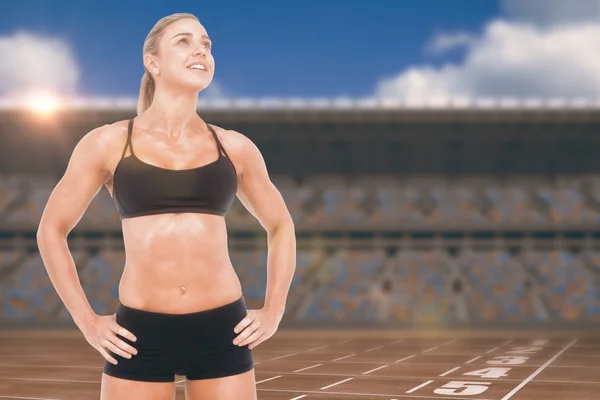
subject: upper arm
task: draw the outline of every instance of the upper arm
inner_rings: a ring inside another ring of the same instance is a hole
[[[291,216],[279,191],[270,179],[263,156],[257,147],[249,138],[235,131],[229,131],[236,135],[236,144],[235,148],[236,156],[236,168],[240,170],[238,178],[238,189],[237,196],[246,209],[257,219],[267,232],[271,232],[281,223],[292,222]]]
[[[67,235],[79,221],[92,200],[110,176],[110,172],[106,165],[110,149],[109,144],[112,134],[112,127],[105,125],[89,132],[78,142],[73,151],[64,174],[51,193],[41,217],[38,233],[45,228],[55,229]]]

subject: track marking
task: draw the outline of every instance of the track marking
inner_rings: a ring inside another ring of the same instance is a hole
[[[396,363],[404,361],[411,358],[415,357],[415,355],[411,355],[411,356],[406,357],[399,360],[395,361]]]
[[[499,349],[501,347],[496,347],[486,352],[486,354],[489,354]]]
[[[482,358],[482,356],[478,356],[476,357],[475,357],[472,359],[466,362],[465,364],[469,364],[481,358]]]
[[[412,395],[408,396],[400,394],[390,394],[368,393],[340,392],[331,391],[326,393],[332,395],[357,396],[362,396],[359,398],[364,399],[364,396],[370,396],[387,397],[385,398],[394,397],[398,397],[412,399],[433,399],[438,400],[442,399],[463,400],[469,400],[473,397],[460,397],[434,396]],[[283,389],[277,389],[257,388],[258,391],[273,392],[300,393],[306,393],[323,394],[325,392],[315,391],[305,390]],[[487,398],[477,398],[477,400],[494,400]]]
[[[392,345],[393,345],[401,342],[405,340],[406,339],[401,339],[399,340],[398,340],[392,343],[389,344]]]
[[[57,399],[46,398],[28,397],[8,396],[1,396],[0,394],[0,398],[14,399],[18,399],[37,400],[59,400]]]
[[[576,343],[578,339],[574,339],[555,355],[543,365],[541,366],[522,382],[510,392],[500,400],[508,400],[528,383],[536,377],[540,373],[546,368],[561,355],[569,348]]]
[[[436,347],[431,348],[424,351],[421,353],[426,353],[430,351],[438,349],[440,346],[436,346]]]
[[[318,350],[324,348],[329,347],[329,345],[324,345],[326,346],[322,346],[314,348],[307,350],[306,351],[308,352]]]
[[[95,381],[81,380],[60,379],[40,378],[32,378],[12,377],[0,377],[0,379],[15,380],[28,380],[32,381],[53,382],[75,383],[99,383]]]
[[[406,393],[412,393],[434,382],[433,380],[430,380],[426,382],[411,389],[405,392]]]
[[[453,339],[455,340],[452,340],[448,342],[443,344],[444,345],[449,345],[457,341],[457,339]]]
[[[299,354],[297,353],[293,353],[291,354],[290,354],[274,358],[271,359],[271,361],[287,357]]]
[[[300,395],[302,396],[298,396],[291,399],[289,400],[297,400],[308,396],[306,395]]]
[[[383,347],[384,346],[379,346],[366,350],[364,351],[367,352],[379,349]]]
[[[502,344],[502,346],[505,346],[513,342],[514,340],[515,339],[510,339],[512,340],[509,340]]]
[[[351,341],[354,339],[349,339],[351,340],[347,340],[336,343],[336,345],[338,345],[346,343]]]
[[[182,380],[174,382],[176,383],[175,384],[181,383],[186,381],[185,380],[185,379]]]
[[[372,372],[388,367],[388,365],[385,365],[378,367],[368,371],[362,373],[363,375],[368,374],[371,372]]]
[[[50,368],[48,367],[55,368],[69,368],[86,369],[84,368],[91,369],[103,369],[103,366],[91,366],[63,365],[57,365],[41,364],[43,365],[35,364],[0,364],[0,367],[45,367]]]
[[[336,361],[347,358],[351,357],[357,354],[350,354],[352,355],[345,356],[338,358],[337,358],[331,361]]]
[[[324,364],[318,364],[304,368],[294,371],[295,372],[301,372],[315,367],[323,365]]]
[[[449,370],[444,373],[439,375],[441,377],[443,377],[461,368],[462,367],[456,367],[454,368],[453,368]]]
[[[534,340],[532,344],[530,345],[535,346],[542,346],[546,345],[549,341],[550,340],[544,339],[542,340]]]
[[[280,375],[273,377],[269,378],[256,382],[256,384],[257,384],[268,381],[276,379],[282,377],[282,375]]]
[[[535,383],[553,383],[576,384],[600,385],[600,381],[574,381],[538,379]],[[347,376],[348,374],[315,373],[309,373],[305,375],[329,377],[335,376]],[[41,378],[7,377],[0,377],[0,380],[37,380]],[[498,378],[493,381],[500,381],[508,383],[512,382],[521,383],[522,379]],[[434,377],[430,375],[428,376],[410,376],[411,379],[429,379]],[[100,381],[74,381],[74,383],[83,383],[100,384]],[[397,375],[378,375],[379,378],[397,378]],[[63,380],[49,379],[45,379],[45,381],[56,382],[64,382]],[[290,375],[294,375],[290,373],[285,373],[281,376]],[[278,373],[273,371],[265,371],[268,373]],[[473,380],[480,380],[484,378],[473,378]],[[361,375],[356,375],[352,377],[358,377]],[[391,396],[398,396],[396,395],[388,395]]]
[[[346,379],[341,381],[325,386],[321,388],[320,389],[320,390],[324,390],[329,388],[340,384],[351,380],[355,378],[348,378]]]

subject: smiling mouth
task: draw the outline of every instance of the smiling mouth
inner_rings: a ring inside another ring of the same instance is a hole
[[[207,69],[203,66],[198,64],[195,64],[186,68],[189,69],[202,71],[205,71],[206,73]]]

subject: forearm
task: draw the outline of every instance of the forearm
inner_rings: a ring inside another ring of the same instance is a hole
[[[296,244],[295,231],[293,223],[289,222],[280,225],[273,233],[268,235],[268,246],[267,277],[265,307],[283,315],[287,297],[295,271],[296,255]]]
[[[68,247],[67,239],[65,235],[51,229],[39,229],[37,236],[37,240],[38,248],[48,275],[54,287],[62,301],[68,310],[77,326],[80,326],[84,318],[94,312],[89,303],[81,286],[74,261]]]

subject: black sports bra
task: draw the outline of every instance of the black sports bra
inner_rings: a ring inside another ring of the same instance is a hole
[[[133,150],[132,141],[133,119],[129,120],[127,141],[121,158],[115,170],[113,180],[113,198],[121,220],[125,218],[147,215],[167,213],[204,213],[220,215],[224,216],[234,201],[237,189],[237,178],[235,167],[229,158],[218,138],[213,128],[206,124],[214,137],[218,148],[218,159],[206,165],[194,168],[181,170],[167,169],[146,163],[136,157]],[[131,156],[124,157],[128,145],[131,151]]]

